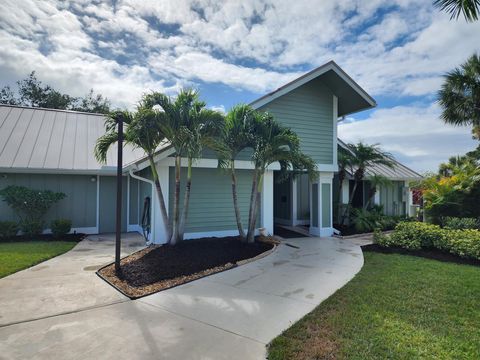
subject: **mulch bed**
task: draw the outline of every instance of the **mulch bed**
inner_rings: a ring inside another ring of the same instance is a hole
[[[43,234],[32,236],[31,237],[22,235],[12,237],[8,238],[0,238],[0,242],[11,242],[34,241],[67,241],[78,242],[84,239],[86,235],[82,233],[78,233],[74,234],[67,234],[60,237],[55,237],[51,234]]]
[[[453,254],[441,251],[437,249],[419,250],[409,250],[397,247],[383,247],[376,244],[370,244],[361,247],[363,252],[375,252],[387,254],[400,254],[416,256],[431,259],[438,260],[444,262],[449,262],[453,263],[480,266],[480,260],[464,258],[457,256]]]
[[[272,238],[259,236],[253,244],[242,243],[239,237],[205,238],[184,241],[174,246],[165,245],[161,246],[151,246],[126,257],[121,260],[122,275],[120,279],[115,273],[114,264],[107,265],[98,271],[98,275],[127,296],[133,299],[144,296],[216,273],[232,268],[249,259],[257,257],[272,249],[276,242]]]

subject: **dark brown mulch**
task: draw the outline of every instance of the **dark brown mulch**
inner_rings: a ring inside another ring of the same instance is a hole
[[[0,238],[0,242],[9,242],[32,241],[59,241],[57,240],[65,241],[80,242],[86,235],[82,233],[77,233],[75,234],[67,234],[58,238],[53,236],[52,234],[42,234],[29,237],[29,236],[20,235],[12,237],[6,238]]]
[[[224,237],[220,238],[204,238],[192,240],[187,240],[175,246],[166,245],[149,247],[124,258],[121,261],[122,277],[118,278],[115,273],[113,263],[99,270],[99,275],[128,296],[136,298],[178,285],[218,272],[234,267],[238,262],[253,258],[273,248],[275,244],[268,238],[262,238],[251,244],[242,243],[238,237]]]
[[[369,244],[361,247],[362,251],[369,252],[375,252],[387,254],[400,254],[416,256],[431,259],[438,260],[444,262],[449,262],[453,263],[480,266],[480,260],[465,258],[460,257],[450,253],[445,252],[435,249],[409,250],[397,247],[383,247],[377,244]]]

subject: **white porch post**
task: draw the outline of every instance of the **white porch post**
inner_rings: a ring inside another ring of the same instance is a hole
[[[291,184],[291,204],[292,208],[291,209],[291,225],[294,226],[298,225],[298,210],[297,189],[297,179],[292,179]]]
[[[319,208],[320,218],[320,236],[325,236],[325,237],[333,235],[333,190],[332,192],[334,172],[320,172],[320,193],[321,195],[320,200],[321,200]]]
[[[342,188],[341,203],[346,205],[349,201],[349,181],[348,179],[344,179],[342,183]]]
[[[152,187],[151,203],[152,205],[151,221],[152,227],[152,239],[154,243],[158,244],[167,243],[169,239],[167,237],[167,224],[164,224],[163,219],[161,213],[160,206],[156,192],[156,188]],[[162,191],[164,197],[166,209],[168,214],[169,206],[169,166],[160,166],[157,164],[156,166]]]
[[[310,182],[310,197],[309,201],[310,211],[310,226],[309,231],[311,235],[320,236],[320,213],[319,208],[320,200],[319,177]]]
[[[273,234],[274,229],[273,206],[273,189],[274,185],[273,172],[272,170],[267,170],[264,175],[263,182],[262,194],[261,203],[261,224],[266,230],[268,234]]]

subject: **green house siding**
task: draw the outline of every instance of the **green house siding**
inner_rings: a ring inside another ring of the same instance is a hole
[[[188,232],[201,232],[231,230],[237,229],[233,205],[230,176],[226,173],[219,169],[197,168],[193,168],[192,173],[192,184],[189,211],[185,231]],[[239,205],[244,226],[247,220],[251,185],[251,180],[252,172],[249,170],[237,170],[238,182],[237,186]],[[175,179],[174,168],[170,166],[169,175],[169,213],[172,215],[175,184]],[[182,168],[181,199],[180,204],[182,207],[186,173],[186,169]]]
[[[330,227],[331,225],[331,190],[331,185],[327,183],[323,183],[322,185],[321,183],[322,197],[322,227]]]
[[[260,108],[259,110],[267,111],[273,114],[278,121],[289,127],[300,136],[302,150],[309,155],[319,164],[333,164],[333,144],[334,138],[333,115],[333,95],[331,91],[317,80],[314,80],[276,99]]]
[[[92,181],[92,176],[88,175],[77,175],[23,174],[11,174],[9,173],[0,178],[0,189],[10,185],[24,186],[32,189],[47,190],[66,193],[66,197],[61,200],[50,209],[45,218],[46,225],[48,228],[52,219],[65,218],[72,220],[72,227],[96,227],[96,199],[97,189],[96,176],[94,177],[95,181]],[[4,201],[0,201],[0,221],[7,220],[18,221],[17,217]]]
[[[308,175],[302,175],[297,177],[297,220],[309,221],[310,217],[309,194],[309,180]]]
[[[100,214],[99,219],[99,233],[115,232],[116,222],[116,176],[100,176],[99,211]],[[122,202],[122,225],[121,230],[126,232],[127,228],[127,179],[124,175],[122,186],[123,191]]]

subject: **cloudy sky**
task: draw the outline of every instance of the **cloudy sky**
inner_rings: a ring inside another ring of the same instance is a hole
[[[371,143],[379,143],[403,162],[417,171],[434,170],[440,162],[455,154],[461,154],[476,147],[468,128],[455,128],[444,125],[438,118],[440,112],[434,98],[442,80],[442,75],[480,49],[480,22],[451,21],[431,5],[432,0],[371,0],[367,1],[331,0],[277,0],[273,1],[239,0],[210,1],[206,0],[117,0],[107,1],[1,0],[0,5],[0,85],[12,84],[34,70],[40,79],[72,95],[82,96],[91,88],[111,99],[114,105],[131,108],[143,92],[155,90],[173,93],[181,87],[192,86],[198,88],[210,107],[227,110],[237,102],[249,102],[329,60],[334,60],[377,100],[378,108],[352,115],[339,126],[339,137],[348,142],[362,140]]]

